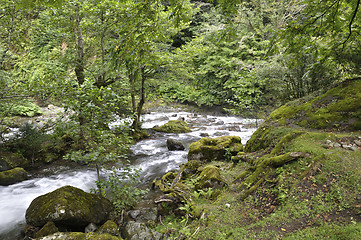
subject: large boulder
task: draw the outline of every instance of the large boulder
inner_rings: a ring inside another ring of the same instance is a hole
[[[224,137],[212,138],[203,138],[200,140],[191,144],[188,154],[188,160],[192,160],[211,161],[215,160],[218,161],[230,160],[232,156],[237,154],[238,152],[243,151],[243,146],[241,142],[241,138],[237,136],[222,136]]]
[[[159,132],[174,133],[182,133],[191,132],[191,130],[186,122],[181,120],[170,120],[169,122],[161,126],[157,126],[153,128],[154,130]]]
[[[38,227],[40,227],[50,221],[54,222],[56,226],[68,229],[74,231],[81,231],[90,223],[100,225],[107,221],[113,209],[111,202],[105,198],[98,195],[87,193],[80,189],[70,186],[65,186],[47,194],[40,196],[33,200],[26,212],[26,220],[27,224]]]
[[[1,172],[0,173],[0,185],[5,186],[9,185],[26,180],[28,176],[27,172],[22,168],[21,168],[18,167],[13,169]]]

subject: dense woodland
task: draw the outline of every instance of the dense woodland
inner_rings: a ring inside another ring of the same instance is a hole
[[[180,103],[200,107],[220,107],[228,113],[255,118],[265,118],[275,109],[288,102],[311,95],[315,98],[348,79],[360,78],[361,52],[361,13],[359,0],[324,0],[320,1],[302,0],[236,0],[232,1],[148,0],[90,0],[60,1],[54,0],[22,1],[0,0],[0,128],[1,146],[0,153],[17,152],[29,161],[29,169],[35,168],[44,163],[60,159],[80,161],[92,164],[99,172],[102,167],[110,167],[107,163],[126,159],[128,145],[145,136],[141,129],[140,116],[147,107]],[[98,182],[100,192],[107,187],[113,188],[111,198],[119,212],[134,205],[138,196],[145,192],[120,183],[124,177],[114,175],[110,180]],[[65,115],[56,121],[51,121],[38,128],[18,120],[42,114],[40,108],[50,104],[65,108]],[[113,130],[107,124],[120,118],[133,120],[123,126]],[[136,172],[126,167],[123,173],[136,181]],[[21,130],[11,140],[5,136],[15,127]],[[118,199],[125,195],[130,196],[127,201]]]

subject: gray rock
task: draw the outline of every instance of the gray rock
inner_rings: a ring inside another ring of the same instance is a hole
[[[200,133],[200,136],[203,137],[209,137],[209,134],[207,133]]]
[[[167,144],[168,150],[172,151],[181,150],[185,150],[185,147],[182,142],[176,140],[171,138],[170,138],[168,139],[167,140]]]
[[[139,215],[140,215],[141,211],[139,210],[132,210],[128,212],[129,216],[135,220],[136,220]]]
[[[87,233],[91,232],[95,232],[98,228],[94,223],[91,223],[87,225],[84,232]]]
[[[359,147],[361,147],[361,141],[357,140],[354,140],[354,143]]]
[[[143,219],[148,220],[150,220],[155,221],[157,218],[157,207],[152,207],[154,208],[147,208],[142,210],[142,215]]]
[[[129,222],[128,222],[124,230],[124,236],[126,239],[133,240],[159,240],[163,239],[163,235],[160,233],[153,230],[147,228],[145,224],[137,222],[131,221]]]

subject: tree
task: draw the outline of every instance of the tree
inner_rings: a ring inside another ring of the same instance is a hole
[[[140,117],[145,99],[145,84],[147,76],[157,69],[162,63],[161,43],[167,40],[170,36],[170,34],[182,28],[184,24],[187,24],[192,13],[191,4],[187,1],[170,1],[168,6],[163,5],[156,1],[143,1],[139,2],[130,2],[127,6],[127,14],[122,14],[122,26],[116,33],[119,37],[115,42],[112,54],[114,63],[118,68],[125,67],[129,82],[133,114],[133,129],[137,130],[139,126]],[[139,92],[139,102],[136,104],[136,92]],[[139,90],[137,91],[137,84]]]
[[[289,24],[282,35],[288,48],[287,52],[292,53],[301,48],[305,50],[315,45],[314,43],[322,42],[317,49],[322,59],[330,58],[339,64],[340,70],[352,75],[359,75],[360,71],[358,66],[361,62],[360,53],[360,40],[359,36],[361,16],[360,9],[360,0],[347,1],[339,0],[328,0],[317,2],[307,0],[301,2],[305,8],[297,18]]]

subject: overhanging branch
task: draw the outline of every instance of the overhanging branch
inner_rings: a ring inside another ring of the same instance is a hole
[[[359,9],[359,7],[361,0],[358,0],[356,6],[355,11],[354,9],[353,15],[350,21],[348,26],[349,30],[349,32],[348,36],[344,42],[343,41],[343,45],[349,40],[352,34],[352,25],[356,17],[357,13]]]

